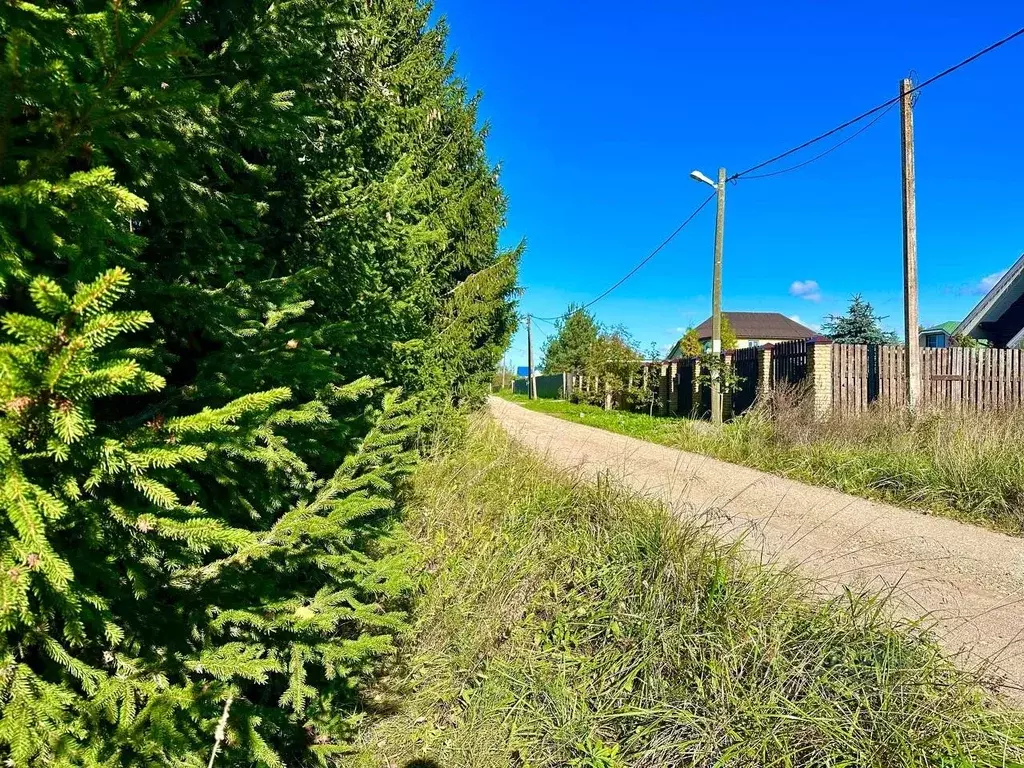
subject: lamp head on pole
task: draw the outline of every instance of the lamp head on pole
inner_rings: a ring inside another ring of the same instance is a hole
[[[708,177],[699,171],[695,170],[691,172],[690,177],[696,181],[706,184],[717,190],[718,185]]]

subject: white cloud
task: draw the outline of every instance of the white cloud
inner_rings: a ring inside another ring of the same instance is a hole
[[[983,278],[975,284],[969,286],[966,292],[975,295],[983,295],[988,293],[999,281],[1006,273],[1006,270],[991,274]]]
[[[788,317],[795,322],[799,323],[804,326],[813,330],[816,332],[820,332],[820,326],[814,323],[806,322],[801,319],[799,315],[794,314]]]
[[[815,280],[798,281],[792,283],[789,290],[790,295],[810,301],[817,302],[821,300],[822,296],[819,285]]]

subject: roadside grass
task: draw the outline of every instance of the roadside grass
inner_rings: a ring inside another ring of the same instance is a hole
[[[1011,411],[991,413],[932,412],[913,419],[902,413],[878,410],[859,416],[838,416],[816,420],[792,392],[783,392],[751,413],[717,429],[704,422],[687,419],[656,417],[558,401],[531,401],[519,396],[507,398],[532,410],[687,451],[695,452],[817,485],[988,526],[1018,536],[1024,532],[1024,413]]]
[[[510,442],[494,425],[483,421],[473,426],[465,449],[426,465],[414,478],[407,527],[421,554],[424,578],[415,605],[416,622],[395,668],[370,694],[362,740],[346,764],[363,768],[408,768],[431,765],[443,768],[611,768],[669,766],[1019,766],[1024,764],[1023,719],[987,694],[974,675],[958,670],[922,626],[894,620],[884,597],[852,591],[824,600],[812,584],[787,571],[754,564],[716,540],[698,523],[673,520],[658,506],[600,483],[595,487],[555,473]]]

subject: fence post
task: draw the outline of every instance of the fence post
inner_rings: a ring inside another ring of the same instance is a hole
[[[657,412],[659,416],[669,416],[669,365],[664,363],[660,367],[660,374],[657,380]]]
[[[679,397],[677,376],[678,370],[678,362],[674,360],[669,363],[668,379],[669,397],[669,415],[675,416],[678,415],[679,405]]]
[[[755,397],[758,399],[765,397],[771,390],[771,380],[773,345],[767,344],[760,348],[758,352],[758,365],[757,372],[756,393]]]
[[[727,421],[732,419],[734,411],[734,404],[733,402],[734,390],[731,388],[729,392],[723,392],[723,405],[722,409],[723,421]],[[730,351],[722,354],[723,367],[723,371],[727,371],[733,367],[733,355]]]
[[[814,415],[821,418],[831,413],[833,400],[832,383],[832,358],[831,341],[822,337],[816,337],[807,343],[807,376],[810,387]]]
[[[692,397],[693,406],[690,414],[686,414],[690,418],[704,418],[704,414],[702,408],[702,397],[700,379],[702,372],[700,359],[694,359],[692,385],[693,394]]]

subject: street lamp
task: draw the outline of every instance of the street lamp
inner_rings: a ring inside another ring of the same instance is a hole
[[[693,180],[709,185],[717,191],[717,209],[713,277],[712,306],[712,353],[718,355],[722,350],[722,316],[721,301],[722,279],[722,260],[724,244],[724,232],[726,169],[719,168],[717,184],[698,170],[692,171],[690,175]],[[712,421],[716,424],[721,424],[723,419],[723,408],[722,397],[716,371],[712,371],[711,388]]]
[[[708,177],[704,174],[698,170],[691,171],[690,177],[696,181],[707,184],[713,188],[718,189],[717,185]]]

